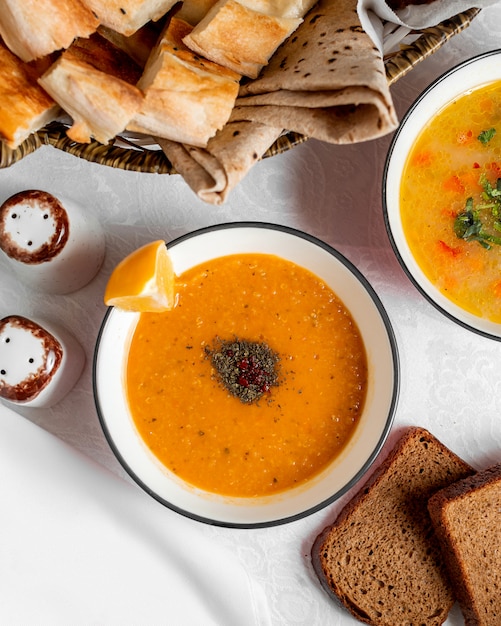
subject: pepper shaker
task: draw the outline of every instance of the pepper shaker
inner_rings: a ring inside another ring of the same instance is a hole
[[[48,407],[60,402],[76,383],[82,372],[85,361],[85,355],[83,349],[74,337],[62,327],[46,322],[40,323],[19,315],[10,315],[0,320],[0,398],[10,403],[33,407]]]

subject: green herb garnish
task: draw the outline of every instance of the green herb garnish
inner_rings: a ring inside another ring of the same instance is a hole
[[[454,221],[454,232],[457,237],[469,242],[477,242],[485,248],[490,249],[493,245],[501,245],[501,236],[496,235],[491,231],[501,232],[501,178],[497,179],[496,186],[491,185],[484,175],[482,175],[479,182],[482,184],[483,190],[481,194],[481,201],[474,206],[473,198],[469,197],[466,201],[465,209],[461,213],[457,215]]]
[[[266,393],[270,392],[272,386],[278,385],[278,374],[277,369],[279,358],[266,343],[234,339],[227,342],[217,338],[212,348],[207,347],[206,352],[219,376],[220,380],[229,392],[242,402],[247,404],[257,401]]]
[[[493,138],[496,133],[496,129],[495,128],[491,128],[483,131],[478,135],[478,139],[481,143],[485,145],[486,144]]]

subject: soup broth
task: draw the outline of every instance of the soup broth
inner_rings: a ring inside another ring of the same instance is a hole
[[[349,311],[326,284],[307,270],[275,256],[262,254],[244,254],[217,258],[187,271],[177,278],[178,304],[171,312],[141,315],[131,341],[126,374],[128,401],[137,429],[147,446],[166,467],[192,485],[222,495],[245,497],[264,496],[294,487],[314,477],[338,455],[350,439],[362,411],[367,389],[367,361],[363,341]],[[225,386],[211,356],[225,342],[238,341],[267,347],[276,357],[276,379],[255,401],[245,402]]]
[[[501,132],[501,82],[497,81],[467,93],[451,102],[435,115],[418,137],[405,165],[400,192],[402,225],[410,248],[418,264],[429,279],[445,296],[470,313],[501,323]]]

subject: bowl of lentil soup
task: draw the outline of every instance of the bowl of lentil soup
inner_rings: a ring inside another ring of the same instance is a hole
[[[225,224],[198,230],[167,244],[176,276],[177,305],[166,313],[133,313],[109,308],[103,321],[96,346],[93,371],[94,396],[101,425],[111,447],[126,471],[146,492],[166,506],[186,516],[214,525],[248,528],[281,524],[313,513],[341,496],[366,472],[379,453],[392,424],[399,388],[398,354],[390,321],[375,291],[355,267],[337,251],[316,238],[284,226],[254,222]]]
[[[405,272],[420,292],[440,311],[453,321],[470,330],[496,340],[501,338],[501,49],[474,57],[456,66],[440,77],[423,92],[408,110],[394,136],[386,160],[383,184],[383,206],[387,230],[394,250]]]

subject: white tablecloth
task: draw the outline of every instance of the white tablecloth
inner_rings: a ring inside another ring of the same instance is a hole
[[[310,566],[309,551],[314,538],[336,515],[344,500],[300,521],[270,529],[234,530],[199,524],[183,518],[149,500],[127,477],[107,446],[92,402],[91,369],[94,344],[105,309],[101,299],[108,275],[119,259],[143,243],[158,238],[169,240],[199,227],[231,221],[259,220],[280,223],[307,231],[339,249],[363,272],[380,295],[394,327],[400,352],[402,384],[394,426],[413,424],[424,426],[479,470],[501,460],[501,343],[478,336],[445,319],[412,286],[393,255],[384,226],[381,202],[381,178],[390,136],[364,145],[334,146],[310,141],[286,153],[258,163],[224,206],[214,207],[198,201],[180,177],[141,174],[95,165],[45,146],[0,174],[0,202],[21,189],[38,188],[85,203],[102,220],[107,232],[107,253],[103,268],[94,281],[74,295],[49,298],[27,292],[0,263],[0,317],[10,314],[39,315],[64,323],[86,348],[87,364],[83,375],[68,397],[52,409],[18,409],[20,416],[0,415],[0,623],[12,625],[87,623],[111,626],[180,624],[169,617],[169,590],[161,603],[159,577],[171,569],[192,567],[189,552],[175,551],[170,541],[170,527],[222,555],[211,584],[224,579],[226,563],[235,587],[255,613],[244,616],[277,626],[349,625],[357,622],[331,602],[319,587]],[[501,47],[501,5],[485,9],[464,32],[456,36],[391,88],[400,117],[420,91],[449,67],[480,52]],[[211,606],[196,605],[194,610],[207,611],[199,624],[231,623],[233,606],[223,594],[214,598]],[[198,588],[202,598],[210,588],[187,580],[186,598]],[[446,624],[458,626],[464,622],[456,607]],[[121,547],[130,544],[131,562]],[[48,437],[44,431],[54,434],[64,445]],[[68,463],[69,476],[58,470]],[[39,603],[28,609],[32,597]],[[89,504],[83,511],[78,502]]]

